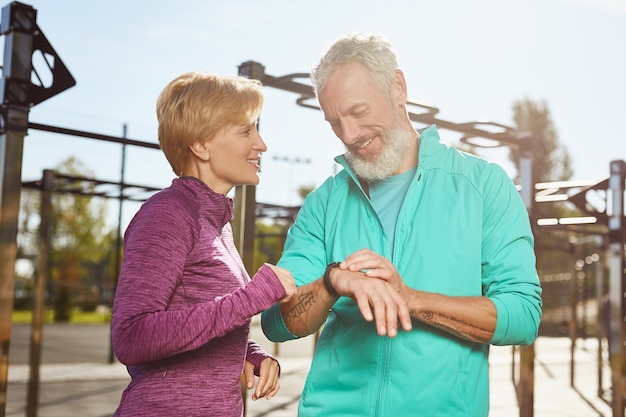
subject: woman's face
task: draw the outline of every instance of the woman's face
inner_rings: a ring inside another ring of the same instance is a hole
[[[220,130],[207,144],[210,157],[208,166],[209,184],[214,191],[226,194],[235,186],[244,184],[256,186],[259,182],[259,175],[261,152],[265,152],[267,148],[257,129],[257,121],[242,125],[234,125]]]

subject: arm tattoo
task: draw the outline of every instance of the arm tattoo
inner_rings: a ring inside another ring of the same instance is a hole
[[[441,319],[436,321],[435,314],[430,311],[423,312],[423,319],[428,322],[432,322],[435,326],[443,326],[454,330],[462,334],[465,334],[476,341],[486,343],[491,339],[491,332],[488,330],[459,319],[449,316],[438,314]],[[455,322],[457,326],[452,326]],[[449,323],[447,326],[445,322]]]
[[[309,306],[315,302],[313,291],[309,291],[298,295],[298,299],[296,303],[293,307],[288,310],[287,315],[284,320],[287,326],[289,327],[289,324],[294,322],[301,318],[306,311]]]

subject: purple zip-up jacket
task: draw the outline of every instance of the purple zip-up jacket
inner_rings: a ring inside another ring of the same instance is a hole
[[[123,394],[115,416],[151,417],[166,416],[240,416],[244,413],[240,379],[246,359],[254,365],[257,376],[261,361],[270,356],[248,337],[251,318],[269,307],[286,294],[275,272],[264,264],[250,281],[234,244],[230,222],[234,206],[231,199],[213,191],[204,183],[193,177],[173,179],[171,186],[154,195],[144,203],[129,225],[125,234],[124,255],[113,307],[112,322],[112,345],[117,358],[126,365],[132,379]]]

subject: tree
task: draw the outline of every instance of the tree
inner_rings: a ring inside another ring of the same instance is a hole
[[[260,219],[255,222],[255,233],[254,270],[249,272],[252,276],[260,266],[267,262],[274,264],[278,261],[282,252],[288,228],[292,224],[283,221],[277,220],[270,222]]]
[[[531,135],[533,139],[532,168],[532,183],[559,181],[565,181],[570,179],[573,173],[570,156],[566,148],[559,143],[557,132],[551,119],[550,112],[545,101],[535,102],[526,98],[513,103],[514,119],[517,131]],[[564,251],[568,245],[569,234],[556,232],[550,229],[540,228],[533,223],[536,241],[536,249],[538,260],[538,269],[542,272],[561,272],[571,267],[571,261],[569,253]],[[574,213],[574,209],[563,203],[550,203],[549,205],[543,204],[533,204],[533,219],[549,217],[566,217]],[[520,150],[511,147],[510,158],[517,168],[519,173]]]
[[[254,270],[249,272],[253,274],[263,263],[268,262],[274,264],[279,260],[283,249],[288,230],[293,223],[294,219],[284,218],[275,218],[269,219],[265,218],[263,219],[257,219],[255,223],[255,245],[253,266]],[[301,185],[298,189],[298,194],[302,201],[304,200],[309,193],[316,188],[312,185]]]
[[[303,201],[309,193],[313,191],[316,187],[313,185],[301,185],[297,190],[298,195],[301,199]]]
[[[89,181],[82,181],[80,185],[81,194],[69,192],[65,189],[55,190],[52,196],[51,226],[48,258],[49,262],[47,277],[50,296],[55,312],[55,321],[67,321],[70,317],[72,306],[78,304],[85,308],[93,307],[99,300],[99,289],[103,280],[111,281],[112,277],[102,277],[103,274],[110,274],[111,243],[116,232],[108,231],[106,226],[107,203],[105,199],[92,197],[89,193],[94,191],[94,187]],[[33,253],[37,252],[38,225],[34,218],[40,211],[40,198],[32,198],[32,193],[25,193],[21,212],[20,251]],[[71,156],[55,168],[56,173],[72,177],[89,179],[94,177],[93,172],[75,157]]]
[[[533,183],[569,180],[573,174],[570,155],[566,148],[559,143],[557,132],[551,119],[550,112],[545,101],[535,102],[527,98],[513,103],[514,121],[518,132],[529,133],[535,138],[533,144]],[[519,171],[520,150],[511,147],[510,158]]]

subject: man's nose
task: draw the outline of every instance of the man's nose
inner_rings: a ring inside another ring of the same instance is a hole
[[[351,145],[355,143],[358,139],[360,135],[360,129],[357,123],[353,121],[349,120],[343,120],[341,123],[341,133],[340,138],[345,145]]]

